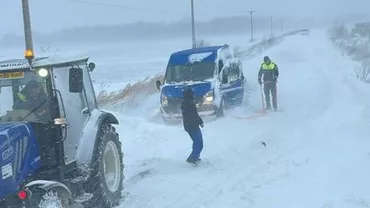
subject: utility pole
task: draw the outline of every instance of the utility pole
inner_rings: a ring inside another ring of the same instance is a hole
[[[271,15],[270,18],[270,27],[271,33],[271,37],[273,37],[273,20]]]
[[[253,13],[256,12],[251,10],[247,12],[251,13],[250,14],[250,19],[251,33],[251,40],[249,41],[253,42]]]
[[[284,26],[283,28],[284,23],[284,19],[282,17],[280,20],[281,33],[285,32],[284,31]]]
[[[29,7],[28,0],[22,0],[23,14],[24,27],[25,41],[26,47],[25,54],[24,54],[26,59],[27,59],[31,68],[33,58],[34,58],[33,46],[32,37],[31,27],[30,18]]]
[[[191,0],[191,15],[192,31],[192,48],[196,48],[196,44],[195,29],[194,13],[194,3],[193,1],[195,0]]]

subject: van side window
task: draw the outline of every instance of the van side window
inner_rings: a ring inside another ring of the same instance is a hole
[[[241,73],[239,65],[240,64],[234,63],[232,64],[227,68],[226,73],[228,77],[228,82],[231,83],[236,81],[240,78],[241,74]]]

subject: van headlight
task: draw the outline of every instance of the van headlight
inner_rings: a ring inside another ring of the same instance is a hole
[[[203,100],[203,104],[212,104],[214,99],[214,95],[213,90],[208,92],[204,95]]]
[[[166,97],[163,93],[161,96],[161,105],[163,106],[167,106],[168,104],[168,100],[167,95]]]

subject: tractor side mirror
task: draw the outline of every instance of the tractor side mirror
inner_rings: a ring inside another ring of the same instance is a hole
[[[95,63],[92,62],[88,64],[89,71],[92,72],[95,68],[96,67]]]
[[[81,93],[83,90],[83,70],[80,68],[70,68],[69,71],[69,91],[73,93]]]
[[[162,81],[158,80],[156,82],[156,86],[158,90],[160,90],[161,82]]]

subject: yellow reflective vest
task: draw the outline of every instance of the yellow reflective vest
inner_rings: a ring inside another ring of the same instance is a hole
[[[27,100],[26,96],[21,93],[17,93],[18,98],[22,101],[24,102],[28,101]]]
[[[263,69],[261,70],[274,70],[276,66],[276,64],[272,63],[269,64],[263,63],[261,68]]]

